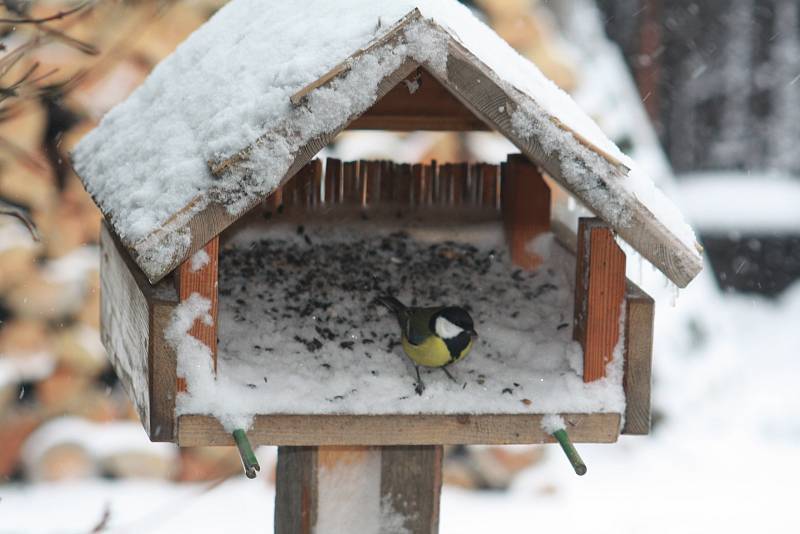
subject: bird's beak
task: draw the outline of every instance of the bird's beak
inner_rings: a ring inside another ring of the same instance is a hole
[[[478,333],[473,329],[469,331],[470,337],[473,339],[475,339],[479,337]]]

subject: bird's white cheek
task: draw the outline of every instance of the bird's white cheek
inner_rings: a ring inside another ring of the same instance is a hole
[[[459,335],[464,330],[443,317],[437,317],[435,324],[435,331],[438,336],[444,339],[451,339]]]

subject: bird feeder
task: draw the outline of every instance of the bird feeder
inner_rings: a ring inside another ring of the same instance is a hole
[[[561,414],[572,442],[615,442],[620,433],[649,433],[653,300],[626,278],[625,242],[682,288],[702,269],[699,247],[677,212],[568,98],[463,7],[448,0],[435,9],[404,1],[390,7],[309,2],[307,18],[291,18],[293,6],[262,14],[257,2],[234,0],[210,20],[76,148],[75,169],[103,212],[101,325],[103,344],[151,439],[186,446],[242,444],[242,429],[254,445],[279,445],[276,511],[277,532],[307,532],[328,522],[339,469],[376,482],[374,503],[354,502],[337,508],[356,517],[371,505],[383,519],[388,505],[412,532],[436,531],[443,444],[555,443],[557,438],[540,423],[547,414]],[[425,395],[416,395],[400,349],[391,344],[393,321],[369,304],[382,290],[417,299],[419,305],[444,303],[457,294],[480,312],[476,319],[482,342],[454,368],[459,385],[430,373]],[[322,161],[314,157],[344,129],[496,131],[520,149],[501,165],[467,162]],[[528,324],[539,349],[564,355],[548,375],[536,363],[541,354],[507,342],[514,309],[513,325]],[[578,220],[559,219],[558,203],[570,197],[596,215]],[[504,236],[492,250],[463,240],[489,225]],[[542,394],[545,378],[563,380],[563,408]],[[246,416],[247,428],[234,429],[222,414]],[[609,395],[610,402],[592,400],[594,391]],[[383,224],[395,226],[391,233],[374,233]],[[559,266],[548,263],[550,254],[560,255]],[[262,20],[257,31],[242,23]],[[337,25],[340,10],[350,22]],[[557,439],[570,451],[563,431]],[[251,120],[266,105],[269,113]],[[257,54],[264,46],[275,55]],[[330,41],[310,35],[321,31]]]

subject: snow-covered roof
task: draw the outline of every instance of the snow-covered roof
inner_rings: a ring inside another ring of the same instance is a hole
[[[314,0],[296,1],[232,0],[163,62],[131,97],[107,114],[99,126],[84,138],[74,151],[74,167],[118,236],[152,283],[160,279],[286,180],[348,124],[421,65],[481,120],[507,137],[526,155],[616,229],[619,234],[679,286],[685,286],[703,266],[693,232],[679,212],[571,99],[456,0]]]

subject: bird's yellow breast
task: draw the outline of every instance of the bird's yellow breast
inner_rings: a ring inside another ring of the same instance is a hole
[[[404,336],[402,340],[402,345],[405,352],[416,364],[428,367],[440,367],[461,360],[471,349],[473,343],[471,339],[469,343],[456,359],[452,360],[448,347],[442,339],[436,336],[430,336],[424,342],[419,345],[412,345]]]

